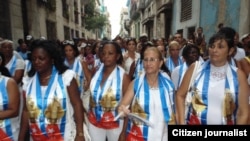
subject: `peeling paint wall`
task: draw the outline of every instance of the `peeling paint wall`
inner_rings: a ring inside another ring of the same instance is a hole
[[[207,42],[211,36],[216,32],[218,31],[218,24],[220,23],[224,23],[224,26],[228,26],[233,28],[241,34],[242,36],[241,32],[245,30],[244,29],[248,29],[249,30],[249,18],[245,17],[249,17],[249,8],[250,4],[248,4],[242,10],[242,2],[246,3],[250,1],[246,0],[202,0],[196,1],[198,0],[193,0],[192,5],[192,19],[188,21],[182,22],[180,22],[180,11],[181,11],[180,7],[181,1],[173,1],[173,14],[172,29],[171,33],[173,34],[179,29],[183,29],[184,36],[186,39],[185,35],[187,31],[187,28],[194,26],[197,28],[199,26],[203,27],[203,29],[206,39]],[[246,11],[247,8],[248,10],[244,13],[248,13],[248,14],[244,15],[243,17],[242,13],[242,11]],[[248,24],[243,27],[242,29],[242,24]],[[241,20],[241,25],[240,26],[240,22]],[[248,21],[248,22],[244,22],[244,21]]]
[[[201,11],[200,22],[200,26],[203,27],[204,33],[206,37],[206,41],[208,41],[211,36],[216,32],[218,31],[218,24],[220,23],[224,23],[224,26],[228,26],[233,28],[237,31],[239,30],[240,4],[241,1],[235,0],[202,0],[201,3]]]

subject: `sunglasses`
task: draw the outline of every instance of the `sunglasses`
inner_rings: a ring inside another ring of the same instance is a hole
[[[64,45],[74,45],[74,41],[68,40],[66,40],[61,43]]]

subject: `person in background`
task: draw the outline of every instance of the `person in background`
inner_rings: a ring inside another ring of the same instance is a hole
[[[175,68],[174,69],[172,72],[171,76],[171,80],[172,80],[175,86],[175,90],[177,91],[180,86],[182,80],[186,71],[193,62],[198,61],[200,57],[200,53],[199,49],[196,45],[192,44],[187,44],[185,48],[183,50],[183,54],[182,54],[184,61],[184,63],[180,65]]]
[[[167,55],[165,54],[167,54],[166,47],[162,45],[158,45],[157,47],[161,53],[164,59],[164,63],[166,60]]]
[[[245,50],[246,55],[249,55],[250,53],[247,47],[247,44],[250,40],[250,33],[248,33],[243,35],[242,35],[240,39],[240,41],[244,50]]]
[[[4,39],[6,40],[1,41],[0,44],[0,52],[2,52],[4,56],[5,62],[5,66],[9,71],[11,75],[12,78],[19,84],[21,83],[24,72],[24,70],[25,64],[23,59],[18,59],[14,53],[13,48],[13,42],[10,40]]]
[[[9,77],[11,77],[11,75],[9,71],[5,66],[5,60],[4,56],[0,51],[0,70],[2,75]]]
[[[242,125],[247,124],[248,114],[248,105],[249,89],[246,77],[243,71],[233,66],[229,63],[228,59],[234,51],[234,38],[233,29],[229,27],[223,27],[220,31],[213,35],[209,40],[209,59],[201,65],[198,68],[195,79],[193,84],[191,84],[192,88],[192,94],[188,108],[187,117],[185,117],[185,105],[186,95],[188,91],[188,87],[194,68],[195,64],[192,64],[188,69],[185,74],[179,89],[177,90],[176,97],[176,104],[177,118],[178,124],[201,125],[236,125],[234,124]]]
[[[126,42],[127,48],[127,52],[123,54],[124,62],[124,67],[125,71],[129,76],[132,79],[134,73],[135,67],[136,66],[131,64],[136,64],[137,60],[138,62],[140,58],[140,54],[136,52],[136,47],[137,43],[135,38],[128,38]]]
[[[177,41],[173,41],[169,43],[168,52],[169,50],[169,57],[166,58],[165,65],[170,71],[172,74],[173,69],[178,66],[182,64],[183,62],[183,61],[180,55],[179,54],[180,49],[180,45]]]
[[[20,40],[19,38],[17,42],[18,44],[17,48],[16,46],[16,51],[19,52],[20,50],[20,44],[26,41],[24,41],[24,40],[20,38]]]
[[[175,33],[174,38],[173,36],[174,41],[178,42],[179,44],[179,56],[183,55],[182,54],[182,52],[184,48],[186,43],[185,44],[185,39],[183,37],[182,33],[177,33],[179,32]],[[168,51],[169,49],[169,44],[168,46]],[[169,43],[170,44],[172,41],[169,42]]]
[[[242,59],[239,61],[241,66],[242,66],[241,68],[244,72],[247,78],[249,87],[250,87],[250,55],[246,56]],[[249,94],[249,104],[248,108],[249,106],[248,110],[249,108],[248,115],[248,124],[250,124],[250,92]],[[250,51],[250,40],[246,46],[246,49]]]
[[[124,129],[121,135],[126,136],[126,140],[129,141],[139,140],[140,141],[150,141],[154,140],[157,141],[161,141],[168,140],[167,129],[168,124],[175,124],[174,111],[174,85],[168,75],[160,70],[161,66],[164,65],[163,58],[160,51],[155,47],[150,47],[145,50],[143,58],[142,58],[145,71],[146,72],[133,80],[129,85],[126,92],[124,97],[121,102],[118,108],[118,112],[122,114],[122,116],[127,116],[129,112],[138,116],[143,119],[147,120],[151,124],[147,124],[135,118],[129,118],[128,124],[124,125]]]
[[[240,43],[239,40],[239,36],[238,32],[235,32],[234,42],[235,48],[235,56],[234,54],[233,58],[238,61],[244,59],[242,58],[246,57],[246,54],[244,49],[239,47]]]
[[[28,58],[28,54],[29,52],[26,44],[23,40],[23,42],[20,42],[19,46],[20,44],[19,48],[19,52],[18,50],[19,55],[23,58],[21,59],[27,60]]]
[[[92,77],[94,73],[98,70],[101,65],[102,61],[101,63],[100,51],[102,47],[102,42],[100,41],[96,41],[93,45],[94,59],[95,59],[93,72],[92,73]]]
[[[125,44],[124,43],[124,39],[120,36],[118,35],[112,40],[119,44],[120,47],[122,51],[122,53],[123,55],[126,51],[127,50]]]
[[[84,60],[85,61],[86,61],[88,68],[92,73],[94,71],[95,61],[94,54],[92,49],[92,45],[91,44],[87,44],[84,48],[85,55]]]
[[[43,40],[34,40],[31,45],[31,54],[32,68],[28,73],[28,77],[23,79],[23,92],[25,96],[20,128],[20,132],[18,141],[24,141],[26,132],[30,127],[30,136],[33,141],[49,140],[53,140],[62,141],[62,140],[69,141],[73,140],[76,141],[84,141],[83,123],[84,119],[82,102],[80,96],[77,83],[74,77],[75,73],[66,66],[64,65],[62,55],[58,50],[57,45],[55,41]]]
[[[70,40],[66,40],[62,42],[62,47],[63,53],[65,57],[64,58],[64,64],[68,67],[75,72],[76,76],[77,77],[75,77],[79,87],[79,91],[81,95],[82,97],[84,93],[87,89],[88,89],[91,78],[91,73],[89,70],[86,62],[81,60],[78,58],[79,54],[79,50],[78,49],[74,43],[75,42]],[[85,84],[87,85],[84,85]]]
[[[107,41],[103,43],[101,55],[102,61],[103,63],[94,75],[91,81],[90,85],[90,89],[91,93],[88,114],[89,126],[89,131],[92,141],[106,141],[106,137],[108,141],[118,141],[119,136],[123,128],[124,120],[113,121],[117,114],[116,109],[120,102],[130,81],[129,77],[125,72],[123,68],[121,67],[123,60],[122,52],[119,44],[113,41]]]
[[[0,89],[1,89],[0,93],[1,97],[0,102],[0,117],[1,121],[0,132],[0,140],[9,141],[17,141],[18,135],[20,130],[18,116],[19,112],[20,100],[20,94],[18,86],[16,82],[13,78],[10,77],[10,74],[8,70],[5,66],[4,57],[2,53],[0,53]]]

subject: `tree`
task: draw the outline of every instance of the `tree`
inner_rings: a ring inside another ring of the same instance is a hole
[[[95,5],[95,0],[91,0],[86,6],[85,4],[85,22],[84,20],[85,24],[85,28],[89,30],[98,29],[102,29],[106,24],[107,20],[106,16],[105,16],[102,14],[96,12],[95,10],[96,4]]]

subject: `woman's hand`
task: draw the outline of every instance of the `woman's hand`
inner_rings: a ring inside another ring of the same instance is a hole
[[[130,114],[130,110],[127,108],[130,106],[120,105],[118,108],[118,112],[120,116],[121,117],[125,117],[129,112]]]

